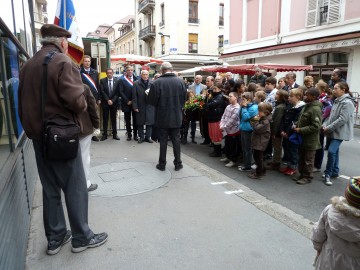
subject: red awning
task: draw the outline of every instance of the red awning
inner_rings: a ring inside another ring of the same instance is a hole
[[[219,72],[223,73],[228,72],[245,75],[250,75],[254,74],[256,68],[261,68],[264,72],[268,72],[271,70],[275,70],[280,72],[293,71],[302,71],[311,70],[314,68],[310,65],[296,65],[274,64],[262,64],[258,63],[260,64],[254,64],[232,65],[221,65],[204,67],[200,70],[210,72]]]
[[[124,54],[122,55],[114,55],[110,56],[111,61],[113,62],[122,61],[120,62],[125,62],[129,64],[138,64],[142,65],[150,63],[156,63],[160,64],[164,62],[162,60],[149,57],[145,56],[130,54]]]

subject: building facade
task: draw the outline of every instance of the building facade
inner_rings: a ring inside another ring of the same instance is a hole
[[[25,269],[25,260],[35,184],[38,177],[32,143],[25,135],[18,114],[18,101],[19,71],[24,62],[32,56],[37,49],[36,34],[41,26],[45,21],[46,1],[42,0],[15,1],[9,0],[2,0],[0,12],[0,135],[0,235],[0,269]]]
[[[360,81],[355,79],[360,70],[360,1],[347,0],[230,0],[230,7],[225,16],[229,22],[229,31],[225,33],[224,50],[221,59],[230,64],[259,63],[273,63],[301,65],[306,64],[313,65],[314,70],[306,73],[299,71],[297,81],[301,83],[304,75],[312,75],[316,80],[321,79],[328,81],[334,68],[341,68],[351,88],[355,91],[360,88]],[[285,75],[280,73],[277,77]]]
[[[135,22],[138,34],[139,42],[139,52],[140,54],[157,58],[171,62],[177,71],[186,69],[203,64],[210,64],[217,63],[219,54],[222,50],[225,27],[224,22],[225,10],[229,7],[228,0],[183,0],[179,1],[163,0],[135,0]]]

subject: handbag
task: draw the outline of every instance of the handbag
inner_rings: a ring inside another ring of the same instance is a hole
[[[72,120],[60,115],[58,115],[50,119],[45,119],[44,114],[47,91],[47,70],[48,64],[56,52],[57,51],[53,51],[48,54],[45,58],[43,65],[44,67],[43,71],[41,103],[41,113],[42,115],[44,132],[43,141],[44,158],[51,161],[63,161],[73,159],[77,156],[78,152],[79,144],[79,139],[80,129],[79,125]]]
[[[303,143],[302,135],[300,133],[294,132],[290,135],[289,140],[289,141],[293,143],[293,144],[300,145]]]

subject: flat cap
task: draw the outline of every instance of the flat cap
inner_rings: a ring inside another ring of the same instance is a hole
[[[63,28],[57,25],[53,24],[45,24],[40,28],[41,35],[43,38],[48,37],[65,37],[70,38],[72,34]]]

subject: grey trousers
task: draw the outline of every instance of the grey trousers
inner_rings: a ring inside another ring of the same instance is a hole
[[[61,200],[61,189],[64,192],[69,221],[72,233],[73,241],[84,243],[88,243],[89,239],[93,237],[93,233],[88,226],[88,195],[85,176],[82,162],[80,146],[75,159],[66,161],[51,161],[44,159],[43,152],[43,146],[41,141],[33,140],[33,144],[35,153],[38,171],[43,189],[43,219],[46,237],[48,241],[58,241],[62,239],[67,231],[65,218]]]

